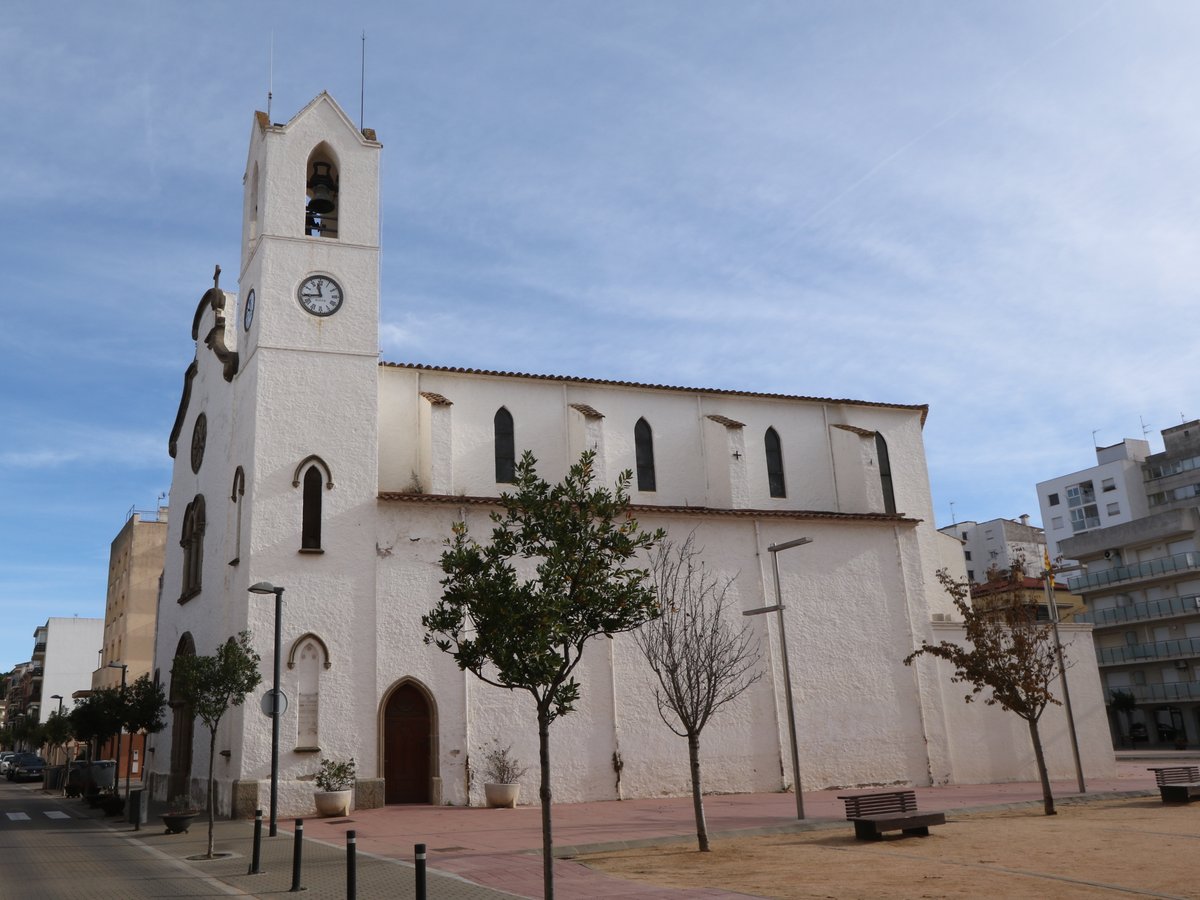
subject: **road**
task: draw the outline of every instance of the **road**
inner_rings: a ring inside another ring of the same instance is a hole
[[[79,801],[67,801],[41,793],[41,783],[15,784],[4,780],[0,782],[0,897],[10,900],[138,900],[158,898],[245,896],[242,892],[223,883],[201,875],[185,865],[105,825],[101,820],[88,818],[79,811]]]

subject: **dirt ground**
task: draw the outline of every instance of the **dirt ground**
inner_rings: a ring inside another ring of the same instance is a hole
[[[678,888],[706,887],[776,898],[973,898],[984,897],[1091,898],[1122,894],[1200,899],[1200,804],[1165,806],[1156,797],[1059,804],[1057,816],[1043,817],[1040,806],[968,815],[947,814],[947,824],[932,828],[930,837],[901,837],[897,831],[881,841],[855,841],[850,823],[835,828],[789,834],[714,840],[709,854],[683,844],[591,854],[577,860],[621,878]]]

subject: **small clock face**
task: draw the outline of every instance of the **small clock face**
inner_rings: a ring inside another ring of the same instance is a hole
[[[337,312],[343,301],[343,289],[333,278],[323,275],[312,275],[302,280],[297,293],[299,302],[306,311],[316,316],[330,316]]]
[[[246,298],[243,318],[244,330],[249,331],[253,321],[255,310],[255,291],[251,289]]]

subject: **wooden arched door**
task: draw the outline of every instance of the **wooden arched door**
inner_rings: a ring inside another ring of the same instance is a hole
[[[193,735],[195,715],[192,707],[184,702],[180,695],[174,674],[172,674],[170,697],[170,705],[172,717],[172,734],[170,767],[168,783],[168,798],[174,798],[189,793],[193,743]],[[185,656],[195,656],[195,648],[190,633],[185,633],[177,646],[175,661]]]
[[[384,714],[384,757],[385,803],[430,803],[431,798],[432,715],[429,702],[423,692],[413,684],[407,683],[397,688],[388,699]]]

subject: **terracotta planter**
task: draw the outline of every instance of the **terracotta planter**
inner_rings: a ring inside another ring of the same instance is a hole
[[[186,813],[166,813],[161,815],[167,834],[172,834],[187,833],[191,822],[198,814],[194,812],[188,812]]]
[[[486,805],[491,808],[515,808],[518,797],[520,785],[515,783],[511,784],[485,783],[484,789]]]
[[[314,802],[318,815],[325,817],[349,815],[353,791],[349,789],[338,791],[315,791],[314,796]]]

